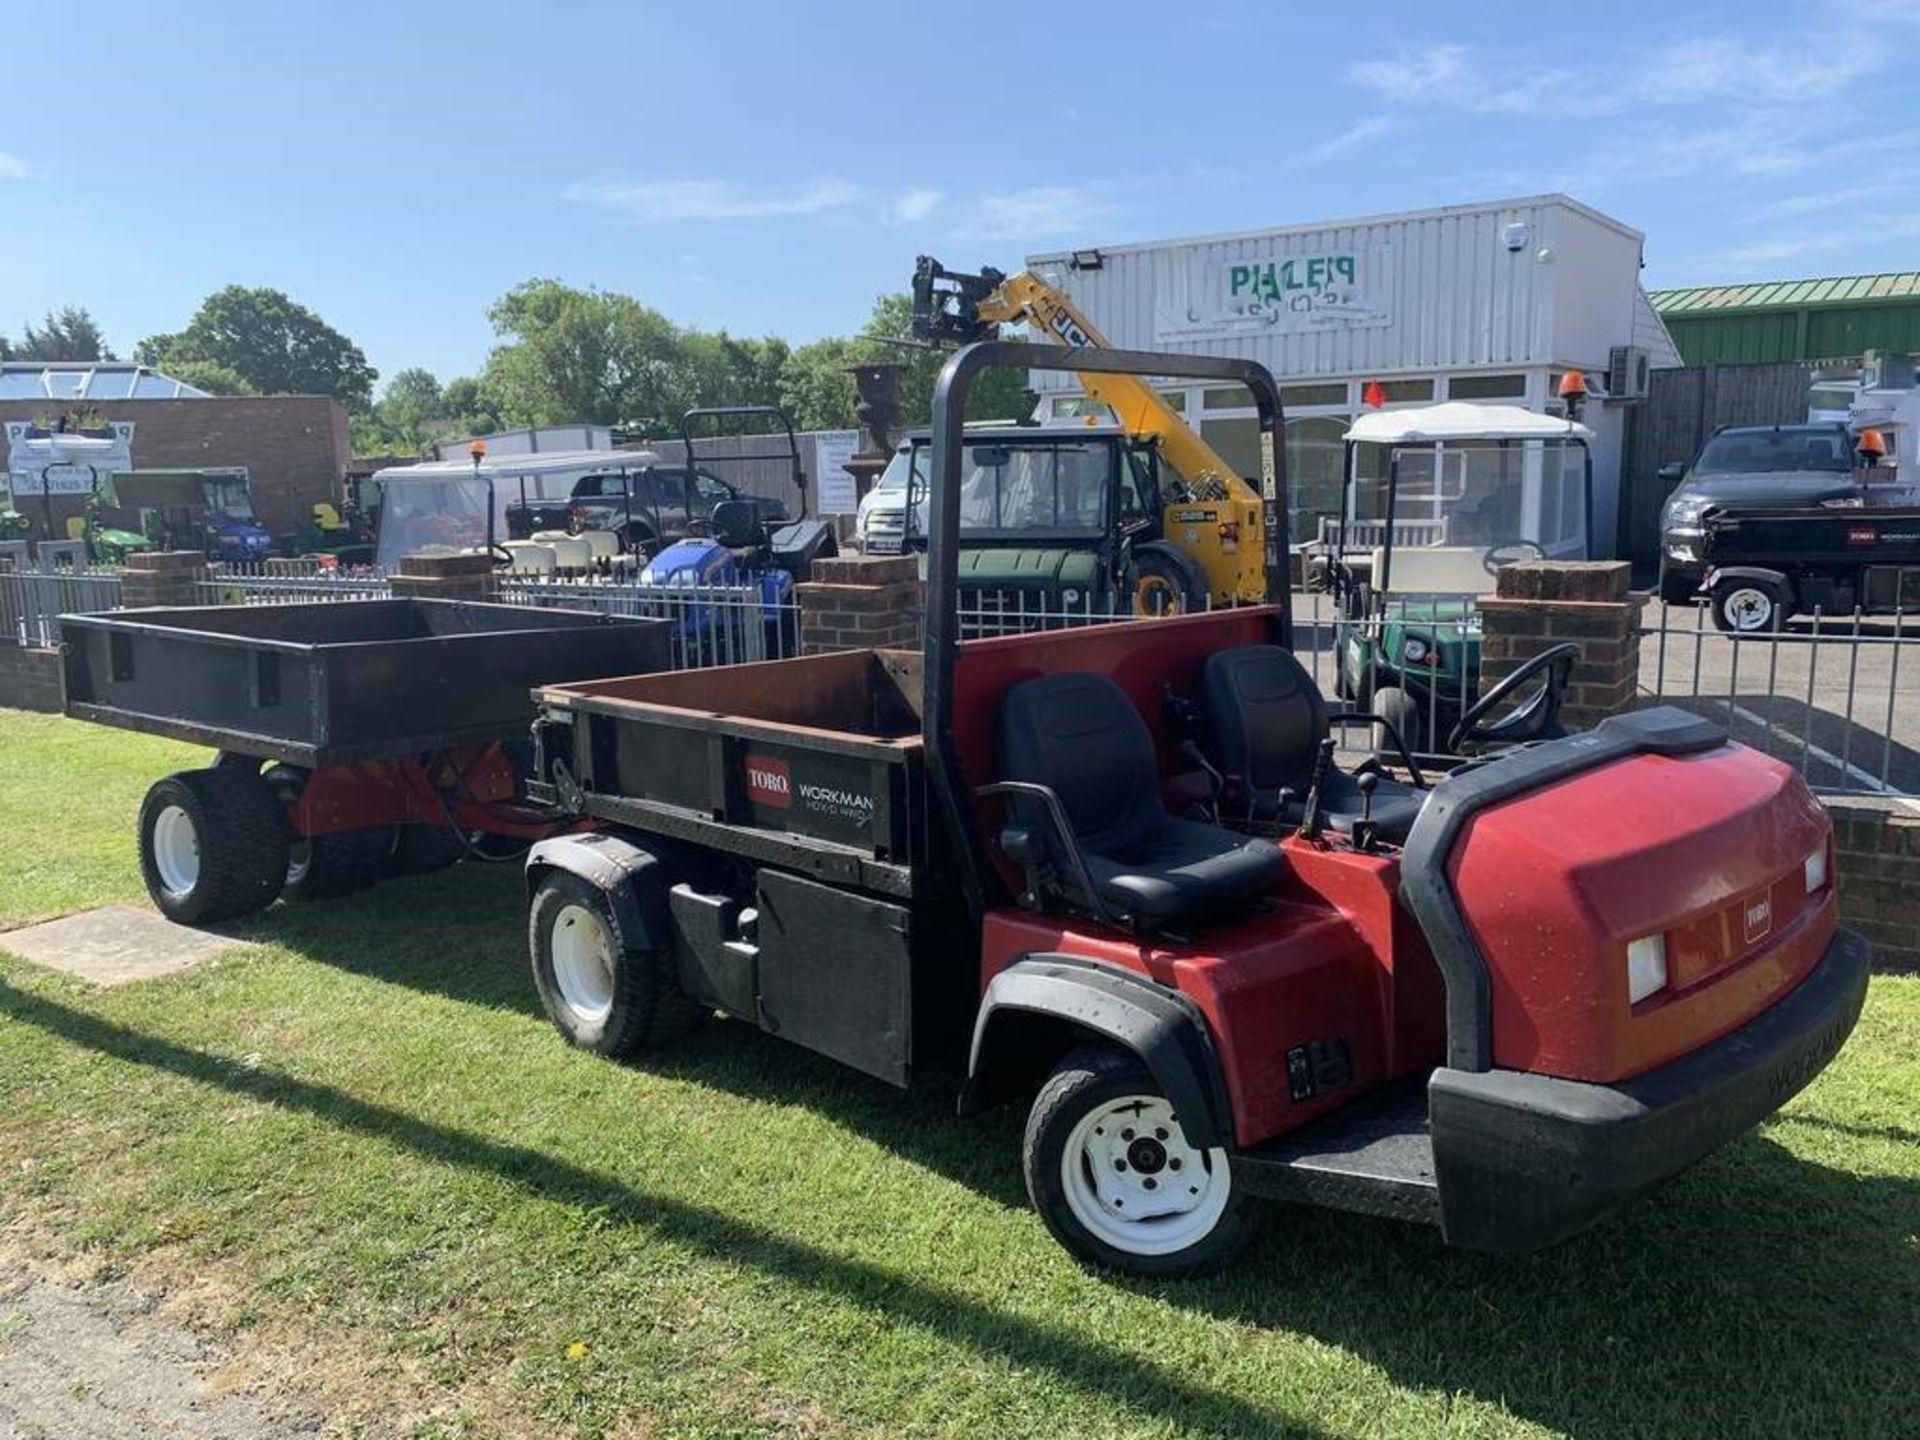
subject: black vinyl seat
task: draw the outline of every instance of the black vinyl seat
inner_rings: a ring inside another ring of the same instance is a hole
[[[1328,708],[1314,681],[1291,652],[1276,646],[1254,645],[1217,652],[1208,657],[1203,670],[1200,708],[1203,750],[1228,780],[1221,808],[1226,816],[1293,824],[1302,818],[1318,747],[1330,732]],[[1402,844],[1424,801],[1424,793],[1380,775],[1372,798],[1371,817],[1379,840]],[[1331,766],[1322,782],[1322,812],[1329,829],[1349,834],[1366,807],[1354,776]],[[1284,787],[1293,792],[1283,814],[1278,792]]]
[[[1000,710],[1004,779],[1048,787],[1057,795],[1097,895],[1089,908],[1114,910],[1135,924],[1189,925],[1234,909],[1271,888],[1286,871],[1286,859],[1275,845],[1215,825],[1174,818],[1161,801],[1155,745],[1146,725],[1120,687],[1102,675],[1069,673],[1024,680],[1009,689]],[[1086,904],[1043,802],[1018,794],[1008,801],[1014,823],[1047,840],[1048,857],[1070,900]]]

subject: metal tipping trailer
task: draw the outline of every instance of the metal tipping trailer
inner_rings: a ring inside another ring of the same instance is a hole
[[[494,604],[400,599],[249,607],[159,608],[62,617],[65,711],[72,717],[209,746],[218,753],[212,767],[166,776],[148,792],[139,821],[140,855],[148,890],[163,913],[186,924],[231,918],[263,908],[279,896],[318,899],[353,893],[387,874],[416,872],[455,863],[485,835],[532,841],[573,822],[529,803],[525,793],[532,687],[542,682],[644,672],[669,664],[669,621]]]

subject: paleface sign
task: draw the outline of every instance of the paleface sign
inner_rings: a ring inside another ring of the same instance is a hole
[[[1172,295],[1155,307],[1155,340],[1163,342],[1264,333],[1287,333],[1377,327],[1392,323],[1391,247],[1377,246],[1363,249],[1209,262],[1192,266],[1184,278],[1185,293]]]
[[[7,451],[7,475],[16,504],[34,495],[86,495],[115,473],[132,470],[131,441],[134,421],[110,421],[111,448],[88,450],[84,460],[66,458],[57,439],[29,435],[31,421],[10,421],[6,423]]]

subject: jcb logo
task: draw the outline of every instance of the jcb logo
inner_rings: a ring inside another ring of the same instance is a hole
[[[792,786],[790,768],[787,762],[776,758],[750,755],[745,758],[745,766],[748,797],[751,802],[777,808],[789,808],[792,803]]]
[[[1064,312],[1058,312],[1050,318],[1049,327],[1060,340],[1062,344],[1070,348],[1086,348],[1092,343],[1085,330]]]

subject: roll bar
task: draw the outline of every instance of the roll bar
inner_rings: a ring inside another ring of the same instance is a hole
[[[685,462],[690,482],[696,467],[695,422],[710,420],[728,421],[749,418],[771,417],[777,421],[786,438],[786,448],[743,453],[725,458],[730,461],[785,460],[790,464],[793,481],[800,494],[800,519],[807,518],[806,478],[791,417],[783,408],[765,405],[741,405],[718,407],[695,407],[684,412],[680,421],[680,433],[685,452]],[[714,427],[707,438],[720,438],[741,433],[723,426]]]
[[[1252,393],[1259,427],[1259,479],[1265,531],[1266,602],[1276,606],[1274,643],[1291,649],[1292,633],[1286,565],[1284,422],[1277,384],[1268,368],[1249,360],[1084,347],[1067,349],[1008,341],[981,341],[959,348],[942,367],[933,390],[926,605],[923,644],[924,691],[922,729],[925,758],[937,801],[950,829],[967,903],[976,916],[985,909],[986,884],[969,820],[972,797],[959,770],[953,731],[953,675],[960,628],[957,604],[961,477],[966,399],[976,375],[990,367],[1215,381],[1242,385]]]

